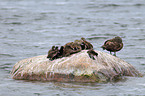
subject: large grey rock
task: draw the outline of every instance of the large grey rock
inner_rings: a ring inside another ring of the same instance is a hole
[[[61,58],[51,61],[45,57],[47,57],[46,55],[38,56],[22,60],[15,64],[11,73],[13,78],[15,79],[28,80],[33,80],[52,81],[58,81],[67,82],[71,81],[80,82],[106,82],[111,81],[118,80],[122,78],[122,76],[142,76],[132,65],[126,62],[119,58],[103,52],[97,51],[96,51],[98,54],[97,58],[95,55],[95,60],[91,59],[88,54],[86,49],[78,53],[70,55],[72,56],[66,57]]]

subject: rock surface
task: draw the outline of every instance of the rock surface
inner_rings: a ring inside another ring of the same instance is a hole
[[[91,59],[88,54],[86,49],[82,51],[78,53],[70,55],[72,56],[66,57],[61,58],[51,61],[45,57],[47,57],[47,55],[38,56],[22,60],[15,64],[11,72],[13,79],[28,80],[52,81],[71,82],[73,81],[76,82],[104,82],[120,80],[122,77],[123,76],[142,76],[132,65],[124,61],[117,57],[116,57],[104,52],[96,51],[98,54],[98,56],[94,56],[95,60]]]

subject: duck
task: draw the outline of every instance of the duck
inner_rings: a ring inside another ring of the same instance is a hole
[[[80,52],[82,50],[80,45],[76,43],[72,42],[65,44],[63,50],[63,56],[67,57],[68,56],[75,53]]]
[[[93,49],[93,46],[90,42],[86,41],[86,39],[82,37],[81,40],[82,40],[82,44],[81,45],[83,50],[89,49]]]
[[[111,56],[113,54],[111,52],[114,52],[114,56],[116,56],[116,52],[121,50],[123,47],[122,38],[118,36],[114,37],[116,38],[110,39],[105,41],[104,45],[103,45],[100,47],[104,49],[102,50],[104,50],[110,51]]]
[[[61,46],[57,55],[58,58],[62,58],[63,57],[64,47],[65,46]],[[56,59],[57,59],[57,58],[56,57]]]
[[[51,61],[57,58],[57,56],[59,52],[58,46],[54,47],[56,46],[52,46],[52,47],[48,52],[48,56],[46,57],[50,59],[48,60],[52,60]]]
[[[88,50],[93,49],[93,46],[90,42],[86,41],[86,39],[82,37],[81,40],[76,40],[73,42],[69,42],[65,44],[65,45],[60,47],[60,49],[58,49],[58,46],[54,47],[56,46],[52,46],[52,47],[48,52],[48,54],[47,58],[52,61],[52,60],[60,58],[69,56],[69,55],[77,53],[81,51],[82,50]],[[89,54],[91,54],[90,52]]]

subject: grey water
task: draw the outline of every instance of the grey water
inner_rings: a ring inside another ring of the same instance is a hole
[[[126,77],[126,80],[114,83],[107,83],[103,84],[93,83],[72,83],[50,82],[29,81],[17,80],[12,79],[10,73],[15,63],[23,59],[40,55],[45,55],[52,46],[55,45],[59,46],[83,37],[93,44],[95,50],[97,50],[109,53],[110,52],[104,51],[99,47],[104,43],[105,40],[110,39],[116,36],[122,37],[124,45],[123,49],[121,51],[117,52],[117,56],[131,64],[139,71],[143,74],[145,73],[145,0],[0,0],[0,96],[65,96],[145,96],[145,77]]]

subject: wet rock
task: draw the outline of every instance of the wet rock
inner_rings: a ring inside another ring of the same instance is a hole
[[[67,57],[59,58],[55,60],[51,61],[52,60],[47,59],[47,55],[38,56],[22,60],[16,63],[13,68],[11,73],[13,79],[26,80],[32,80],[51,81],[71,82],[103,82],[114,81],[122,79],[123,76],[142,76],[132,65],[128,63],[117,57],[111,55],[107,53],[98,51],[94,51],[99,54],[96,56],[94,56],[94,59],[90,58],[90,57],[87,51],[89,50],[82,50],[81,52],[74,54],[71,55]]]

